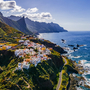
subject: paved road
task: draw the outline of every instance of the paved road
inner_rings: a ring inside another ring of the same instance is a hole
[[[56,90],[59,90],[61,84],[62,78],[62,71],[63,67],[62,66],[61,71],[59,75],[59,79],[58,84],[56,88]],[[62,56],[62,58],[63,58],[65,62],[63,66],[66,65],[67,62],[65,58]]]
[[[25,84],[26,82],[28,86],[26,87],[29,88],[30,88],[30,84],[22,77],[21,77],[25,82]]]

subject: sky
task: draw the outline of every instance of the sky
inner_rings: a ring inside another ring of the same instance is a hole
[[[65,29],[69,31],[90,31],[90,0],[0,0],[0,10],[3,14],[5,16],[15,15],[18,16],[24,16],[30,18],[32,20],[42,22],[53,22],[58,24]]]

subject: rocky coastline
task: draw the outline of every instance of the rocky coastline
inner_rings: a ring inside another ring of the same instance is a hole
[[[72,61],[75,68],[74,68],[78,73],[73,72],[75,73],[69,73],[69,82],[67,86],[67,90],[90,90],[90,84],[86,78],[85,79],[85,75],[88,71],[89,70],[90,70],[88,67],[84,67],[83,63],[87,61],[82,60],[84,61],[79,61],[77,64],[76,61],[70,60]],[[68,58],[70,55],[68,54],[76,50],[77,49],[78,49],[78,47],[84,46],[86,45],[79,45],[77,44],[77,48],[75,48],[74,50],[74,45],[69,45],[67,46],[73,47],[73,50],[70,50],[69,47],[61,47],[65,50],[63,51],[67,51],[68,52],[63,55],[66,55],[64,56]]]
[[[82,75],[86,72],[88,71],[82,67],[84,66],[81,64],[81,62],[76,63],[75,61],[71,60],[75,68],[73,70],[77,71],[77,73],[73,71],[74,72],[68,72],[69,76],[69,82],[68,80],[67,90],[78,90],[76,89],[84,90],[82,88],[84,87],[90,89],[90,86],[86,84],[86,80]],[[61,54],[65,54],[65,57],[68,58],[67,54],[68,52],[68,48],[64,48],[56,45],[56,44],[51,42],[47,40],[42,39],[44,40],[42,40],[38,39],[40,40],[34,39],[30,40],[33,41],[37,43],[41,43],[45,45],[46,47],[50,47],[57,51]]]
[[[88,72],[88,69],[85,69],[82,65],[81,61],[77,62],[79,63],[75,63],[76,65],[76,69],[78,69],[78,74],[76,74],[74,73],[69,75],[70,79],[70,85],[69,90],[79,90],[77,89],[82,90],[90,90],[90,88],[89,84],[86,83],[89,83],[85,77],[84,78],[84,74]]]
[[[79,65],[74,61],[70,59],[69,60],[71,63],[73,63],[74,68],[68,68],[69,71],[67,72],[69,76],[69,81],[68,81],[67,90],[77,90],[77,88],[76,87],[80,86],[78,84],[80,80],[85,80],[83,77],[77,77],[73,73],[75,73],[75,74],[82,74],[84,72],[82,67],[79,68]],[[68,48],[64,48],[57,45],[55,43],[53,43],[47,40],[44,40],[44,39],[43,40],[40,40],[41,39],[37,40],[37,39],[33,39],[31,41],[37,42],[37,43],[39,42],[45,45],[46,47],[50,47],[52,48],[61,54],[60,54],[65,55],[66,58],[68,59],[67,53],[68,53]],[[78,80],[76,78],[78,78]],[[81,71],[82,70],[82,71]],[[78,80],[79,80],[79,81]]]

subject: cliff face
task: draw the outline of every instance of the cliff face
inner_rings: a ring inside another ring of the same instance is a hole
[[[25,34],[33,34],[31,33],[32,32],[27,29],[27,27],[25,23],[24,20],[22,20],[22,19],[24,19],[23,17],[21,20],[18,21],[18,22],[17,21],[13,21],[14,20],[8,19],[7,17],[4,17],[0,11],[0,21],[10,26],[10,27],[12,27],[20,31],[22,31],[23,33],[25,33]],[[20,21],[22,20],[22,22],[19,22]],[[23,25],[22,25],[23,22]]]
[[[56,32],[67,32],[67,30],[66,30],[62,27],[61,27],[57,24],[52,22],[52,23],[39,22],[35,21],[36,22],[29,20],[31,19],[25,18],[26,24],[29,30],[32,30],[32,32],[36,32],[37,31],[39,33],[43,33]]]
[[[34,33],[44,33],[57,32],[67,32],[67,30],[66,30],[62,27],[57,24],[52,22],[50,23],[41,22],[33,21],[28,18],[25,18],[25,22],[28,29]],[[15,21],[16,21],[22,18],[21,16],[21,18],[18,16],[11,16],[7,18],[14,20]]]
[[[29,31],[27,27],[25,22],[25,18],[24,17],[22,18],[16,22],[20,25],[20,29],[21,31],[26,33],[27,34],[34,34],[30,31]]]

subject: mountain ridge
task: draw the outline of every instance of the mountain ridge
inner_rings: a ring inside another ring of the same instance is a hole
[[[1,12],[0,13],[0,21],[10,26],[11,27],[12,27],[20,31],[21,31],[26,34],[32,34],[33,33],[26,28],[28,27],[25,27],[27,25],[23,25],[22,27],[22,24],[21,26],[22,22],[19,22],[19,23],[6,17],[5,18]],[[24,30],[23,28],[24,27]],[[28,32],[29,33],[27,33],[27,32]]]
[[[30,31],[28,29],[26,25],[24,17],[20,19],[16,22],[20,25],[23,26],[23,29],[20,31],[25,32],[26,32],[26,34],[30,33],[31,32],[32,35],[32,32]]]
[[[25,18],[26,25],[28,29],[34,33],[38,32],[39,33],[43,33],[56,32],[67,32],[67,30],[66,30],[62,27],[57,24],[52,22],[50,23],[41,22],[33,21],[28,18]],[[22,18],[21,16],[21,18],[18,16],[11,15],[11,16],[7,18],[14,20],[15,21],[16,21]]]
[[[0,21],[4,23],[5,23],[11,27],[12,27],[18,30],[23,32],[23,33],[31,35],[32,34],[45,33],[60,32],[67,32],[67,30],[66,30],[62,27],[55,23],[51,22],[52,23],[39,22],[30,20],[29,18],[21,17],[16,16],[12,15],[9,17],[4,17],[2,13],[0,11]]]

